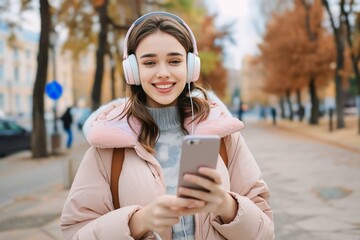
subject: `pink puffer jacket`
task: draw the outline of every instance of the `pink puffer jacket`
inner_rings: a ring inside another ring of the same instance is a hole
[[[136,133],[130,128],[125,118],[120,119],[120,114],[124,106],[123,101],[113,102],[91,117],[92,121],[88,127],[87,134],[87,139],[91,146],[85,155],[79,168],[64,206],[61,218],[61,227],[66,239],[93,240],[131,239],[128,222],[134,212],[153,201],[156,197],[165,193],[165,185],[162,170],[156,159],[137,142],[137,133],[140,129],[140,124],[132,118],[132,125]],[[195,215],[195,239],[200,240],[208,239],[213,240],[221,239],[246,240],[254,239],[259,240],[274,239],[274,228],[272,211],[268,204],[269,194],[268,188],[263,180],[258,166],[240,133],[244,125],[239,120],[230,116],[223,107],[213,104],[210,116],[206,121],[196,125],[194,134],[215,134],[225,138],[226,148],[229,162],[227,168],[219,155],[217,169],[221,175],[224,187],[238,201],[238,211],[234,220],[228,224],[224,224],[213,214],[200,213]],[[114,210],[111,193],[109,186],[110,179],[112,155],[114,147],[126,148],[124,162],[119,182],[119,189],[120,209]],[[155,239],[154,234],[150,233],[143,239]],[[165,239],[171,239],[170,233]],[[187,124],[189,132],[191,126]]]

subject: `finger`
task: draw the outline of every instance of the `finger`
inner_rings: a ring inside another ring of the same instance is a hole
[[[222,183],[221,178],[221,177],[218,172],[214,169],[205,167],[200,167],[198,171],[199,171],[199,173],[206,176],[211,178],[216,184],[220,184]]]
[[[200,208],[193,208],[191,209],[187,208],[179,209],[180,214],[183,216],[193,215],[194,214],[203,212],[206,213],[211,212],[212,205],[209,203],[207,203],[207,204]]]
[[[205,203],[205,204],[211,200],[211,195],[209,192],[205,192],[205,191],[188,188],[181,187],[178,191],[179,191],[179,194],[186,196],[193,199],[196,199]]]
[[[194,208],[190,209],[188,208],[184,208],[180,210],[180,214],[183,216],[187,216],[195,214],[200,212],[204,212],[204,208]]]
[[[195,198],[184,198],[188,200],[190,199],[190,204],[184,207],[178,208],[180,209],[182,209],[187,208],[185,209],[200,208],[202,207],[207,203],[203,201]]]
[[[158,206],[154,206],[152,210],[152,215],[157,218],[162,218],[166,217],[175,218],[179,216],[179,212],[177,207],[176,209],[166,207]]]
[[[197,175],[189,174],[185,174],[183,178],[184,178],[184,180],[190,183],[197,185],[206,189],[209,191],[210,191],[214,190],[216,183],[204,177],[199,176]]]
[[[161,201],[161,205],[170,209],[171,209],[176,212],[178,210],[176,209],[187,207],[198,207],[203,205],[202,201],[196,200],[197,199],[181,198],[176,196],[170,195],[166,195],[168,196],[163,198],[159,201]]]
[[[175,217],[171,217],[159,218],[154,218],[153,221],[154,228],[158,229],[161,228],[166,228],[170,227],[175,224],[179,223],[179,216]]]

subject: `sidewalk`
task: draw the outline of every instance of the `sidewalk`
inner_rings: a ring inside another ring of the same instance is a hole
[[[328,134],[321,135],[322,131],[312,127],[300,126],[295,122],[286,127],[280,125],[274,127],[270,122],[260,121],[252,122],[248,121],[243,132],[244,137],[259,165],[265,179],[270,189],[270,205],[274,214],[276,239],[285,240],[325,240],[352,240],[359,239],[360,233],[359,201],[360,197],[360,151],[348,150],[347,146],[341,147],[323,137]],[[312,137],[319,130],[319,137]]]
[[[16,198],[14,201],[4,206],[0,206],[0,240],[59,240],[63,239],[59,224],[60,216],[63,205],[69,190],[65,187],[67,179],[64,176],[64,182],[49,187],[37,192]],[[360,154],[360,135],[357,134],[356,117],[347,117],[345,119],[347,128],[340,130],[334,130],[331,134],[328,130],[328,123],[324,120],[321,121],[319,126],[310,126],[308,123],[295,121],[291,122],[287,120],[280,120],[276,126],[272,126],[270,119],[260,123],[269,129],[274,128],[278,128],[311,138],[312,139],[343,148]],[[78,143],[71,151],[66,154],[52,158],[48,161],[60,161],[64,162],[64,167],[67,160],[74,160],[73,172],[75,172],[88,146],[84,141]],[[31,161],[27,158],[20,159],[6,160],[4,161],[22,161],[25,163]],[[255,141],[262,141],[257,138]],[[24,165],[28,167],[29,163]],[[1,169],[3,172],[7,169]],[[29,170],[32,170],[30,165]]]
[[[64,202],[68,194],[68,190],[65,186],[68,184],[69,162],[72,162],[72,175],[74,174],[84,154],[89,145],[83,140],[79,140],[70,151],[63,149],[63,154],[56,156],[50,156],[48,159],[34,160],[29,159],[30,152],[26,152],[20,153],[3,160],[8,161],[9,169],[11,164],[19,164],[24,163],[30,171],[39,164],[46,164],[53,161],[61,161],[63,168],[58,170],[64,175],[61,183],[50,185],[44,189],[22,196],[16,198],[8,204],[0,206],[0,240],[59,240],[63,238],[59,225],[60,220],[60,216]],[[29,165],[25,163],[32,161]]]
[[[310,125],[305,119],[302,123],[297,120],[292,121],[285,119],[278,119],[276,127],[288,130],[309,137],[313,139],[337,146],[355,152],[360,153],[360,134],[358,134],[357,120],[357,116],[353,115],[349,116],[345,116],[345,129],[336,129],[336,120],[333,124],[333,130],[331,133],[329,130],[329,122],[327,118],[322,118],[319,123],[319,125]],[[271,120],[267,119],[265,123],[272,124]]]

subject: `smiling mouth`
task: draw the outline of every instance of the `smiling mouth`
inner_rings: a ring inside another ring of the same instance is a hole
[[[153,84],[153,86],[159,89],[168,89],[175,85],[175,83],[170,83],[172,84]]]

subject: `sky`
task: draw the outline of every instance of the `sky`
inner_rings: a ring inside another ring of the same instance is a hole
[[[237,21],[234,27],[233,37],[237,43],[235,46],[231,44],[226,44],[225,57],[225,65],[230,68],[236,69],[240,69],[242,60],[248,54],[252,55],[256,54],[258,50],[257,46],[260,42],[259,34],[257,32],[253,20],[257,13],[256,9],[254,8],[254,4],[251,4],[251,0],[206,0],[209,7],[210,12],[218,12],[217,23],[219,27],[224,23],[235,20]]]

